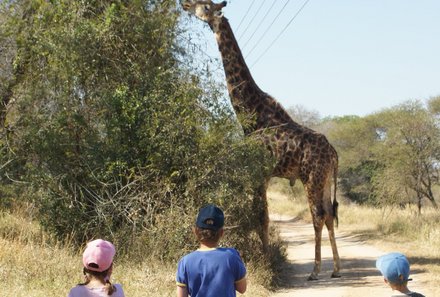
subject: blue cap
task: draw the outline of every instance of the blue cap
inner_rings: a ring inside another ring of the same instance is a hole
[[[399,253],[389,253],[378,258],[376,262],[376,266],[381,272],[385,279],[394,284],[401,284],[408,281],[409,277],[410,267],[409,262],[403,254]]]
[[[218,230],[222,228],[224,224],[224,215],[222,210],[216,206],[212,204],[208,204],[208,205],[200,209],[196,222],[196,226],[200,228],[214,230]]]

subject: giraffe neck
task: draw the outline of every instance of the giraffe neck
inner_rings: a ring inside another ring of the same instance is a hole
[[[229,23],[225,17],[221,17],[215,24],[209,24],[215,35],[222,58],[228,89],[232,105],[237,114],[254,114],[256,117],[256,122],[254,126],[250,128],[250,131],[244,131],[250,133],[256,130],[288,124],[299,125],[292,120],[280,103],[260,89],[253,79],[242,54]]]
[[[214,32],[222,58],[228,90],[231,98],[232,104],[234,108],[245,109],[244,111],[252,111],[252,110],[256,103],[256,97],[264,95],[264,94],[256,84],[245,61],[229,23],[225,17],[222,17],[218,23],[211,26]]]

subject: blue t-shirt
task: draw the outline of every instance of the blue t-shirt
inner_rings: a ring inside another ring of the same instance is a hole
[[[177,285],[187,287],[188,292],[191,297],[236,297],[235,283],[244,279],[246,275],[246,269],[237,251],[232,248],[214,248],[216,249],[197,250],[186,255],[179,261],[176,277]]]

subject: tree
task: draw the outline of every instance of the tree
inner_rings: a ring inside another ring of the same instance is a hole
[[[345,117],[333,119],[334,127],[330,130],[329,138],[337,149],[340,157],[340,183],[345,194],[352,200],[363,203],[403,205],[407,203],[415,202],[421,211],[423,198],[429,200],[435,208],[437,204],[433,192],[433,187],[439,183],[439,164],[440,134],[438,118],[434,112],[436,100],[432,99],[426,108],[418,101],[409,101],[405,103],[362,118],[358,117]]]
[[[429,112],[435,116],[439,119],[440,117],[440,96],[436,96],[429,99],[427,103]]]
[[[328,134],[330,140],[337,150],[339,157],[339,181],[342,190],[347,197],[353,201],[360,203],[370,203],[374,200],[373,189],[371,181],[375,172],[381,165],[374,158],[372,149],[376,144],[378,136],[374,123],[368,118],[364,118],[356,116],[344,116],[327,120],[327,127],[330,120],[332,124]]]
[[[307,110],[304,106],[298,105],[294,105],[287,108],[287,111],[294,121],[300,124],[313,129],[318,126],[321,120],[321,117],[318,111],[314,110]]]
[[[376,194],[384,200],[389,201],[397,201],[396,197],[401,197],[399,203],[404,199],[409,200],[414,195],[420,212],[422,205],[422,200],[426,197],[437,209],[437,204],[432,191],[433,186],[439,183],[439,172],[440,130],[433,117],[422,105],[419,101],[410,101],[393,108],[374,115],[380,124],[377,128],[383,132],[381,139],[374,152],[375,158],[384,165],[384,169],[375,178]]]

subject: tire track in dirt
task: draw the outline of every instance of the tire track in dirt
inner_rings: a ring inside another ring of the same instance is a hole
[[[332,255],[327,232],[324,227],[322,243],[322,263],[321,272],[317,281],[306,281],[313,268],[314,258],[314,233],[312,225],[296,219],[291,219],[280,216],[271,215],[271,223],[278,226],[281,236],[287,245],[288,262],[283,268],[283,272],[280,289],[270,295],[272,297],[288,297],[302,296],[313,297],[317,296],[336,297],[388,296],[392,294],[391,288],[386,287],[380,274],[375,267],[375,262],[378,257],[386,252],[371,245],[356,236],[336,230],[336,235],[339,254],[341,258],[341,278],[331,278],[333,267]],[[415,291],[421,291],[427,293],[425,288],[410,284],[410,288]]]

